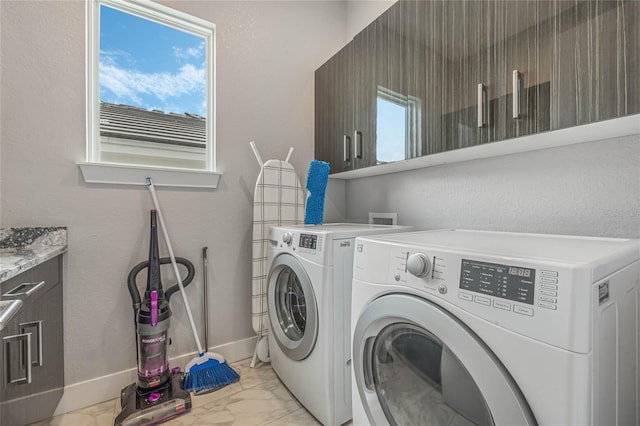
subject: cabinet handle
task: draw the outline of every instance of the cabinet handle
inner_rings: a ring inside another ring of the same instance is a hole
[[[479,83],[477,89],[477,127],[480,128],[484,127],[486,124],[486,112],[487,92],[485,84]]]
[[[32,380],[31,346],[31,333],[25,333],[11,336],[7,336],[3,338],[4,374],[5,372],[5,385],[20,384],[30,384]],[[17,378],[12,377],[12,368],[11,345],[17,342],[20,344],[20,358],[22,366],[20,367],[26,369],[26,376]]]
[[[343,161],[346,162],[351,161],[351,139],[348,135],[344,135],[343,140]]]
[[[363,135],[361,131],[356,130],[354,133],[355,153],[354,157],[357,159],[362,159],[363,151]]]
[[[29,296],[40,288],[45,285],[45,281],[39,281],[41,282],[22,283],[12,289],[3,295],[7,297],[24,296]]]
[[[522,74],[517,70],[513,70],[512,75],[512,89],[513,95],[512,118],[516,119],[520,117],[521,113],[520,108],[520,91]]]
[[[36,354],[37,358],[33,361],[33,357],[31,357],[33,366],[38,367],[43,365],[43,320],[34,321],[25,323],[19,323],[20,332],[24,334],[31,333],[36,336],[37,336],[35,344],[36,344]],[[27,329],[35,328],[35,334]]]

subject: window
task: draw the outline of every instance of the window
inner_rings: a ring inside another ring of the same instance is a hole
[[[382,87],[378,87],[377,97],[376,130],[376,163],[380,164],[422,156],[421,129],[421,100],[415,97],[403,95]]]
[[[97,165],[109,167],[116,174],[124,174],[123,170],[143,169],[143,174],[149,175],[149,170],[161,170],[178,172],[215,172],[215,26],[211,23],[150,1],[136,0],[89,0],[87,9],[87,161],[80,166]],[[84,180],[89,181],[83,167]]]

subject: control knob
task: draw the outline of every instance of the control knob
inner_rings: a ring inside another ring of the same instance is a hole
[[[286,244],[290,245],[292,241],[292,234],[289,232],[285,232],[282,237],[282,241]]]
[[[431,269],[431,264],[428,258],[424,254],[420,253],[415,253],[408,257],[407,262],[407,271],[413,275],[417,277],[427,277]]]

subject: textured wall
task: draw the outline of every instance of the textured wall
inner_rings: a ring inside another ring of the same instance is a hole
[[[632,136],[446,165],[374,177],[351,180],[346,183],[347,217],[352,221],[366,221],[370,211],[383,212],[398,212],[398,223],[414,225],[418,229],[460,228],[596,236],[640,238],[640,135]]]
[[[85,159],[85,14],[83,1],[1,1],[1,53],[1,226],[69,226],[69,250],[65,257],[65,348],[67,385],[134,367],[135,349],[130,300],[124,281],[131,267],[147,257],[149,195],[144,187],[85,185],[76,162]],[[259,169],[247,142],[254,139],[264,159],[285,157],[290,146],[296,147],[292,159],[303,184],[313,152],[313,71],[345,43],[345,4],[341,2],[318,2],[175,1],[162,3],[217,23],[217,113],[218,169],[224,173],[217,191],[157,188],[176,254],[190,259],[198,269],[194,283],[188,290],[197,325],[202,321],[201,247],[209,246],[210,346],[214,346],[253,336],[250,321],[252,191]],[[175,298],[172,326],[173,343],[170,357],[196,350],[179,296]],[[344,187],[330,207],[340,215],[344,210]]]

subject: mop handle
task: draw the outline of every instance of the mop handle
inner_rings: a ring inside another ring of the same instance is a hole
[[[203,281],[204,315],[204,342],[205,350],[209,351],[208,350],[208,310],[207,287],[207,280],[208,264],[207,253],[208,247],[203,247],[202,251],[203,263]]]
[[[164,238],[169,254],[173,268],[186,310],[196,344],[200,355],[205,354],[198,336],[188,300],[185,291],[172,248],[161,211],[159,205],[151,178],[147,176],[146,180],[148,189],[149,189],[154,206],[157,212],[157,214],[161,227]]]

